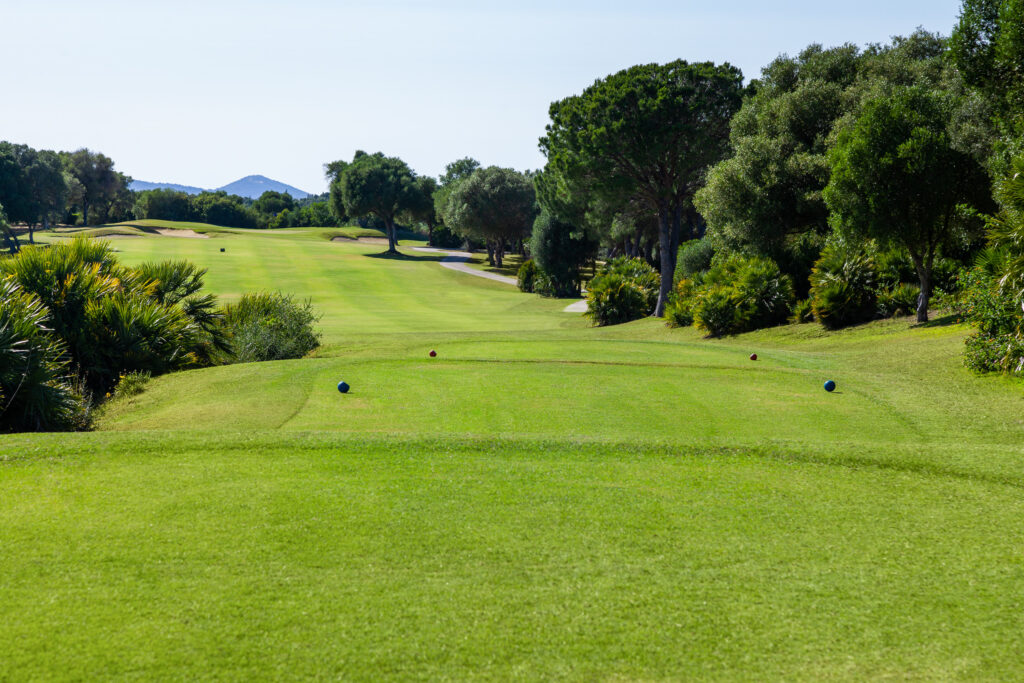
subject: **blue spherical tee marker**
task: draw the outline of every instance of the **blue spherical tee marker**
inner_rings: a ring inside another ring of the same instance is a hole
[[[342,393],[346,393],[349,391],[350,387],[346,382],[342,381],[337,384],[338,392]]]
[[[833,392],[836,387],[836,383],[832,380],[827,380],[824,384],[824,389],[828,392]]]

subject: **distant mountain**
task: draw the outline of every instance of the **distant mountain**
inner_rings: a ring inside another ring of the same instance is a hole
[[[256,199],[266,191],[286,192],[296,199],[306,198],[310,194],[297,188],[261,175],[250,175],[218,188],[212,191],[224,191],[230,194]],[[129,188],[134,191],[141,191],[155,189],[169,189],[192,194],[198,194],[207,190],[199,187],[168,183],[156,183],[138,180],[133,180]]]
[[[310,194],[297,188],[261,175],[251,175],[216,189],[225,192],[255,199],[267,191],[273,191],[290,194],[294,199],[301,199],[306,197]]]
[[[168,189],[187,193],[188,194],[198,194],[206,190],[202,188],[171,183],[156,183],[137,180],[133,180],[130,186],[130,190],[139,192],[147,190],[158,189]]]

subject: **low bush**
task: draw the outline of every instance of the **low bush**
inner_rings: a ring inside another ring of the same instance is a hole
[[[699,281],[682,277],[677,283],[666,307],[664,317],[670,327],[684,327],[692,325],[694,321],[693,312],[693,298]]]
[[[999,278],[979,266],[962,274],[960,292],[955,301],[955,311],[961,318],[970,322],[977,328],[965,341],[964,362],[969,368],[981,372],[1005,372],[1024,376],[1024,314],[1019,303],[1005,288],[1001,287]]]
[[[789,320],[794,323],[808,323],[814,321],[812,306],[810,299],[803,299],[796,302],[793,307],[793,312]]]
[[[877,315],[877,268],[869,247],[836,240],[828,244],[815,264],[810,277],[811,288],[810,296],[814,319],[828,329],[837,329],[871,320]]]
[[[517,272],[517,285],[520,290],[527,293],[533,293],[535,290],[535,283],[538,272],[536,265],[532,259],[523,262]]]
[[[588,289],[588,309],[585,315],[590,318],[595,325],[601,326],[619,324],[646,317],[653,312],[657,301],[660,279],[658,273],[648,264],[640,259],[619,257],[603,265],[597,275],[590,281]]]
[[[136,371],[121,375],[114,391],[114,397],[121,398],[135,396],[141,394],[152,377],[151,373],[144,371]]]
[[[47,327],[47,309],[38,297],[22,290],[16,282],[10,279],[0,282],[0,431],[59,431],[87,428],[89,420],[88,402],[74,386],[70,377],[63,344]]]
[[[248,362],[300,358],[319,346],[320,334],[312,328],[319,318],[309,301],[295,301],[292,295],[277,293],[252,293],[244,295],[238,302],[224,307],[224,325],[231,347],[230,362]]]
[[[920,292],[920,286],[907,283],[900,283],[877,292],[877,312],[880,317],[908,316],[915,313]]]
[[[694,325],[713,336],[738,333],[785,323],[791,312],[794,298],[791,280],[781,272],[774,262],[767,258],[732,255],[715,262],[703,278],[702,285],[694,290],[691,307]]]

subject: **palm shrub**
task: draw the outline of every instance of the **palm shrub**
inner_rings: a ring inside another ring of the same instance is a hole
[[[244,295],[237,303],[227,305],[224,310],[224,326],[230,341],[231,353],[230,359],[236,362],[248,362],[300,358],[319,346],[320,333],[313,329],[313,324],[319,320],[309,301],[295,301],[292,295],[277,293],[252,293]]]
[[[0,280],[0,431],[58,431],[88,427],[89,412],[86,402],[70,381],[63,346],[47,327],[47,310],[38,297],[21,289],[13,279]]]
[[[590,318],[595,325],[604,326],[624,323],[650,315],[654,310],[657,300],[660,283],[659,274],[642,259],[619,257],[602,266],[597,274],[590,282],[588,288],[588,309],[585,315]]]
[[[793,307],[793,312],[790,318],[790,322],[797,323],[806,323],[813,322],[814,318],[810,299],[803,299],[796,302]]]
[[[216,297],[211,294],[201,294],[207,269],[200,268],[191,262],[183,260],[175,261],[168,260],[161,262],[143,263],[134,270],[146,281],[150,298],[161,304],[178,305],[185,314],[201,330],[193,342],[192,354],[197,364],[208,365],[230,352],[230,345],[223,323],[223,314],[217,307]]]
[[[714,263],[703,278],[702,285],[694,290],[691,306],[694,325],[713,336],[738,333],[785,323],[791,312],[794,299],[792,282],[771,259],[760,257],[749,257],[733,254]]]
[[[120,291],[90,303],[86,309],[86,322],[90,336],[90,343],[84,347],[80,365],[90,387],[99,392],[109,392],[114,388],[120,375],[127,372],[148,372],[153,375],[200,365],[194,352],[201,331],[179,307],[159,304],[146,296],[131,292]]]
[[[871,320],[876,316],[877,296],[876,290],[877,268],[872,254],[867,246],[840,240],[835,240],[826,245],[812,270],[810,278],[811,288],[810,295],[812,311],[815,319],[827,329],[837,329]]]
[[[693,314],[693,299],[700,281],[699,272],[694,279],[684,277],[678,280],[665,310],[665,317],[667,324],[671,327],[686,327],[692,325],[694,321]]]
[[[8,278],[37,297],[46,310],[47,323],[62,344],[64,359],[89,391],[101,396],[111,390],[123,372],[144,371],[156,374],[176,369],[210,364],[214,354],[228,349],[213,296],[198,293],[204,271],[180,262],[167,267],[129,268],[119,265],[108,242],[79,238],[43,249],[26,247],[17,256],[0,261],[0,277]]]

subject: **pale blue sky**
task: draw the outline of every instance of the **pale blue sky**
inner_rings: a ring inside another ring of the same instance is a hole
[[[643,0],[624,1],[500,2],[385,0],[378,2],[291,1],[71,2],[0,0],[0,138],[49,149],[93,148],[113,157],[118,169],[139,179],[214,187],[257,172],[314,193],[325,190],[321,164],[363,149],[403,157],[418,173],[436,175],[453,159],[471,155],[483,163],[526,169],[543,165],[536,141],[543,134],[550,102],[581,91],[596,79],[633,64],[674,60],[732,62],[750,79],[780,53],[796,53],[809,43],[884,42],[919,26],[948,35],[958,15],[960,0],[865,0],[842,2],[788,0],[715,2]]]

